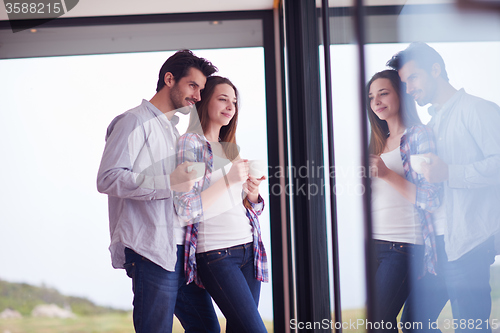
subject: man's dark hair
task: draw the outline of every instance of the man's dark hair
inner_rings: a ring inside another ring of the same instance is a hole
[[[167,72],[171,72],[176,82],[177,82],[188,74],[191,67],[199,70],[207,77],[208,77],[219,70],[208,60],[196,56],[189,50],[180,50],[166,60],[160,69],[156,92],[158,92],[165,86],[164,77]]]
[[[449,81],[449,79],[445,67],[444,61],[440,54],[434,49],[425,43],[421,42],[412,42],[406,49],[401,51],[396,54],[388,61],[386,65],[398,71],[408,62],[414,60],[417,66],[430,74],[433,64],[438,63],[441,68],[441,73],[440,75],[444,80]]]

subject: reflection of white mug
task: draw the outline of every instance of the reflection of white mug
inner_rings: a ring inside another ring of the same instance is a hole
[[[259,179],[266,175],[267,167],[265,161],[261,160],[250,160],[248,161],[249,165],[249,175],[255,178]]]
[[[424,154],[416,154],[410,156],[410,164],[413,170],[419,174],[423,173],[422,165],[421,165],[423,162],[430,163],[430,159],[429,157],[425,157]]]
[[[205,163],[203,162],[192,162],[192,165],[187,167],[187,171],[190,172],[193,170],[197,171],[196,172],[196,176],[195,181],[198,181],[202,179],[205,173]]]

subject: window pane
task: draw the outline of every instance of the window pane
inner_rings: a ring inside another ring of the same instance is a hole
[[[498,60],[500,56],[500,14],[496,11],[459,7],[454,3],[440,4],[436,1],[425,5],[405,5],[391,15],[394,19],[383,21],[381,16],[367,16],[367,30],[372,35],[366,48],[367,81],[376,72],[387,69],[386,63],[394,54],[407,48],[411,42],[424,42],[435,50],[443,59],[442,73],[446,70],[449,81],[440,81],[441,74],[419,86],[410,82],[400,70],[400,77],[409,85],[402,85],[405,90],[417,98],[417,112],[422,123],[427,124],[436,136],[437,155],[446,162],[450,170],[460,165],[465,168],[487,162],[485,158],[497,155],[500,151],[490,151],[491,147],[499,144],[495,129],[488,130],[490,122],[497,122],[494,117],[486,116],[488,108],[474,109],[482,103],[451,105],[462,92],[454,92],[463,88],[466,93],[494,103],[500,105],[498,76],[500,72]],[[493,256],[479,252],[483,246],[489,246],[487,239],[498,230],[496,199],[482,193],[500,193],[496,180],[487,178],[480,182],[470,174],[463,175],[449,174],[449,181],[443,182],[444,196],[441,206],[433,215],[432,225],[436,231],[436,242],[438,257],[437,276],[448,281],[443,286],[457,290],[457,295],[462,295],[466,287],[476,288],[466,297],[465,306],[457,305],[452,312],[449,300],[441,312],[437,310],[433,313],[438,316],[439,327],[444,331],[451,331],[450,322],[454,318],[463,323],[472,318],[476,324],[485,326],[485,321],[490,315],[490,310],[485,306],[489,301],[489,287],[487,283],[474,285],[475,281],[488,281],[490,270],[493,305],[490,318],[498,318],[500,311],[496,281],[500,270],[497,264],[489,265],[488,260],[493,261]],[[428,274],[410,285],[410,291],[415,295],[409,298],[436,304],[439,293],[429,287],[422,287],[424,281],[431,281]],[[405,306],[414,316],[411,321],[429,326],[428,317],[420,314],[425,306],[419,305],[411,306],[409,300]],[[468,183],[467,187],[457,188],[453,184],[460,180]],[[422,56],[415,59],[418,68],[425,67]],[[451,263],[445,264],[440,253],[446,253]],[[464,272],[485,272],[472,278]],[[468,114],[468,118],[461,118],[459,123],[454,123],[460,114]],[[438,112],[432,117],[430,113],[431,104]],[[423,263],[421,258],[410,263],[414,266]],[[443,267],[460,267],[451,273]],[[471,199],[481,203],[481,208],[475,204],[471,207]],[[461,280],[463,284],[458,287],[452,282]],[[428,75],[431,70],[426,68],[421,75]],[[429,90],[430,83],[438,83],[435,88]],[[484,290],[484,298],[478,298],[480,290]],[[492,163],[494,169],[499,170],[500,164]],[[478,123],[472,119],[476,115],[481,119]],[[374,12],[373,8],[367,7],[367,13]],[[388,6],[385,15],[393,11]],[[467,264],[464,258],[474,258]],[[444,301],[448,299],[449,294],[443,296]],[[468,314],[470,308],[477,312]],[[469,230],[465,234],[459,230]]]
[[[389,5],[386,1],[384,6],[371,6],[372,2],[366,0],[364,23],[366,35],[365,56],[366,74],[365,83],[377,72],[387,69],[386,63],[395,54],[416,41],[425,42],[442,56],[451,86],[459,91],[463,87],[467,93],[500,105],[498,76],[500,72],[500,15],[498,11],[458,6],[452,1],[428,1],[424,4]],[[498,151],[490,152],[492,145],[496,147],[500,144],[493,129],[488,130],[488,121],[480,123],[486,130],[477,132],[477,121],[465,117],[459,123],[465,129],[457,135],[457,125],[447,130],[447,144],[439,144],[444,132],[435,129],[438,155],[452,166],[449,170],[473,163],[461,163],[447,155],[457,147],[449,143],[451,137],[455,138],[452,142],[468,142],[472,148],[461,148],[460,158],[473,158],[477,163],[468,168],[462,180],[468,183],[458,190],[467,193],[477,188],[492,194],[480,201],[485,209],[465,208],[466,203],[457,205],[456,192],[450,189],[452,185],[445,183],[445,197],[443,205],[449,214],[453,214],[454,225],[448,220],[442,239],[448,237],[446,252],[456,260],[474,249],[479,251],[482,245],[491,245],[483,238],[498,231],[497,205],[493,203],[498,196],[498,172],[500,165],[495,164],[488,178],[476,168],[487,157],[498,158]],[[360,147],[364,143],[360,141],[359,81],[358,50],[354,36],[353,7],[330,7],[332,93],[335,136],[336,181],[338,185],[357,186],[366,173],[352,171],[361,168]],[[356,313],[362,318],[365,301],[365,286],[362,219],[361,192],[351,194],[337,190],[338,219],[340,256],[340,279],[342,295],[343,322],[347,322],[350,314]],[[486,281],[490,270],[493,306],[490,319],[498,318],[500,309],[497,280],[500,272],[500,267],[495,262],[489,270],[488,263],[492,255],[477,255],[475,262],[482,260],[483,277]],[[423,124],[428,124],[431,119],[428,109],[431,103],[443,107],[434,97],[440,93],[438,88],[429,92],[428,100],[421,99],[416,107],[418,116]],[[444,325],[453,318],[449,301],[439,316],[439,324],[442,331],[451,332]],[[452,240],[457,234],[458,223],[471,226],[469,234]],[[459,275],[452,273],[445,275],[451,280],[458,279]],[[371,195],[383,198],[381,191],[374,191]],[[407,243],[398,238],[386,240],[398,243]],[[475,271],[472,265],[464,265],[466,270]],[[417,285],[411,284],[409,291],[417,290]],[[484,318],[489,314],[476,319],[485,324]],[[417,91],[415,95],[418,99],[422,93]],[[374,225],[380,221],[372,217]],[[486,300],[475,307],[484,306]],[[462,216],[466,216],[462,222],[458,222]],[[395,271],[399,266],[391,270],[393,276]],[[455,209],[450,212],[450,203]],[[403,85],[404,90],[412,88]],[[478,110],[479,118],[484,119]],[[374,238],[381,239],[378,233]],[[354,175],[349,179],[349,172]],[[421,222],[420,217],[414,221]],[[427,321],[421,325],[429,325]],[[423,263],[422,257],[418,262]]]
[[[87,297],[98,304],[131,310],[132,299],[131,282],[123,270],[114,270],[110,264],[107,197],[96,191],[96,178],[104,144],[106,128],[115,116],[140,104],[142,99],[149,99],[154,95],[159,69],[163,63],[173,52],[140,53],[0,60],[1,83],[0,118],[6,128],[0,133],[1,150],[5,158],[0,169],[5,190],[0,194],[0,200],[4,203],[0,212],[1,228],[0,251],[14,255],[1,255],[2,279],[39,285],[44,283],[66,294]],[[264,66],[264,52],[262,47],[228,49],[194,50],[195,54],[208,59],[218,66],[220,75],[230,78],[240,92],[240,114],[237,138],[242,158],[267,160],[267,141]],[[272,326],[272,295],[271,282],[262,286],[260,305],[261,316]],[[269,222],[269,208],[260,217],[263,239],[270,260],[271,256]],[[264,201],[269,202],[268,188],[265,181],[260,188]],[[182,134],[187,127],[187,116],[179,123],[179,130]],[[241,63],[251,63],[253,75],[248,75],[248,68]]]

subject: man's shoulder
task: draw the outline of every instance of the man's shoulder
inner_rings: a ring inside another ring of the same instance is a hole
[[[148,109],[146,100],[142,100],[144,101],[139,105],[122,113],[114,118],[111,124],[114,124],[120,121],[143,123],[149,120],[154,117],[154,114]]]
[[[155,117],[154,113],[152,112],[148,106],[149,102],[145,100],[143,100],[141,104],[121,114],[121,116],[133,118],[135,118],[139,120],[146,121],[150,119]]]
[[[109,125],[107,131],[107,137],[114,131],[126,132],[130,132],[142,125],[146,122],[152,118],[152,114],[144,104],[144,102],[139,105],[120,114],[113,119]]]
[[[460,101],[461,109],[466,112],[471,112],[480,111],[486,109],[500,111],[500,107],[496,103],[474,95],[469,94],[463,91]]]

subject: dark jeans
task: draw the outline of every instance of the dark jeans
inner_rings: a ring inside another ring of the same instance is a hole
[[[253,246],[251,242],[243,245],[196,254],[198,269],[198,273],[205,287],[213,298],[226,318],[227,321],[226,332],[237,333],[252,333],[267,332],[258,310],[261,282],[255,279],[253,259]]]
[[[409,294],[412,281],[415,281],[422,268],[423,256],[423,246],[421,245],[374,240],[373,242],[376,255],[375,292],[375,324],[384,326],[374,326],[377,332],[398,332],[397,323],[397,316],[401,309]]]
[[[164,269],[128,248],[125,249],[126,261],[125,267],[128,276],[132,278],[134,297],[133,321],[136,332],[141,333],[172,332],[173,318],[174,312],[187,332],[220,332],[220,328],[210,295],[203,289],[192,283],[186,286],[183,266],[184,246],[177,245],[177,261],[174,273]]]
[[[490,317],[491,311],[490,266],[494,261],[495,251],[492,237],[455,261],[448,261],[444,246],[444,236],[436,236],[436,246],[438,257],[437,276],[427,274],[415,284],[408,299],[401,320],[408,323],[408,329],[404,329],[405,332],[411,332],[440,331],[438,327],[434,324],[446,303],[450,299],[454,321],[448,320],[437,323],[443,328],[454,327],[456,332],[478,331],[487,333],[492,331],[486,320]]]

